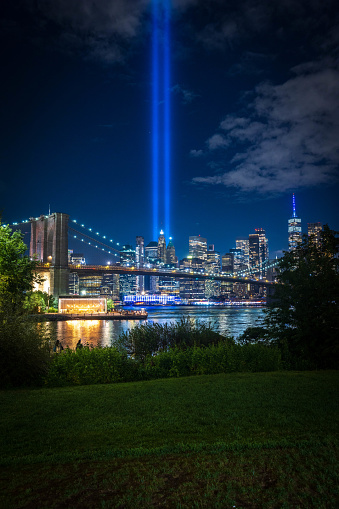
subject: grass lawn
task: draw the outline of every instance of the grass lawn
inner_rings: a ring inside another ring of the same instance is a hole
[[[0,508],[127,508],[131,507],[226,508],[293,508],[304,507],[335,508],[339,506],[338,452],[339,406],[339,371],[287,372],[211,375],[133,383],[0,392],[0,473],[1,485]]]

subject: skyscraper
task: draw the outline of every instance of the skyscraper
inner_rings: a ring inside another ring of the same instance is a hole
[[[249,234],[249,262],[250,268],[254,269],[252,273],[256,275],[260,279],[266,277],[267,271],[264,262],[268,261],[269,254],[268,245],[268,241],[265,230],[261,228],[256,228],[254,234]]]
[[[308,236],[315,244],[317,246],[319,245],[321,238],[322,224],[321,222],[317,222],[315,223],[308,223]]]
[[[122,274],[118,277],[120,277],[120,296],[122,301],[124,295],[130,295],[136,293],[136,276],[133,274]],[[133,266],[135,263],[135,251],[131,245],[123,245],[120,251],[120,261],[121,265],[126,266]]]
[[[137,236],[136,239],[136,267],[141,269],[144,265],[145,258],[144,237],[142,236]],[[136,281],[137,291],[138,293],[142,293],[144,291],[145,287],[144,280],[144,276],[137,276]]]
[[[157,252],[158,258],[162,263],[166,263],[166,242],[163,230],[161,230],[158,239],[158,247]]]
[[[236,249],[240,249],[242,253],[241,258],[242,268],[245,269],[249,267],[249,238],[247,237],[237,237],[236,240]]]
[[[205,265],[205,272],[212,274],[212,275],[219,274],[221,269],[220,264],[220,253],[214,250],[214,244],[208,245],[207,257]],[[218,297],[220,294],[220,282],[213,279],[205,280],[205,297],[207,298],[214,297]]]
[[[295,199],[294,193],[293,192],[292,205],[292,217],[288,221],[288,233],[289,251],[293,250],[302,240],[302,236],[301,219],[296,216],[296,212]]]
[[[176,261],[175,249],[174,245],[172,241],[172,237],[170,237],[169,240],[166,251],[166,263],[171,265],[175,265],[177,260]]]
[[[207,257],[207,240],[199,235],[200,236],[189,236],[189,255],[193,258],[198,258],[202,260],[206,261]]]

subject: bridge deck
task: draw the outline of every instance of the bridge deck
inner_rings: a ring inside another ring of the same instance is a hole
[[[71,273],[77,272],[80,275],[84,275],[125,274],[132,274],[138,276],[146,275],[168,277],[179,279],[211,280],[235,283],[255,284],[261,286],[272,286],[276,284],[275,282],[264,280],[258,280],[254,278],[246,277],[233,276],[221,274],[211,274],[192,271],[181,271],[173,269],[168,270],[158,269],[153,269],[130,267],[111,265],[104,266],[98,265],[69,265],[68,267]],[[37,270],[45,270],[50,268],[49,264],[40,264]]]

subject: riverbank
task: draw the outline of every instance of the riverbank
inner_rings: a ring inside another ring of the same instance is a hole
[[[143,320],[147,319],[148,315],[147,311],[136,311],[125,310],[121,311],[112,312],[104,313],[95,313],[91,314],[87,313],[76,314],[72,313],[47,313],[35,315],[31,315],[29,319],[39,322],[69,321],[72,320]]]
[[[338,436],[339,422],[338,397],[339,371],[319,371],[310,372],[237,373],[108,385],[9,391],[0,391],[1,485],[0,506],[12,509],[22,507],[125,508],[179,507],[190,509],[199,501],[199,508],[224,507],[300,507],[335,508],[338,503]]]

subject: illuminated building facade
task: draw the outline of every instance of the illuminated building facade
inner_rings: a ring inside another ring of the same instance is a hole
[[[86,265],[86,260],[83,253],[73,253],[73,252],[69,254],[69,263],[73,265]]]
[[[117,274],[105,274],[102,278],[102,280],[100,288],[100,295],[106,295],[108,299],[109,298],[113,300],[119,300],[120,298],[120,276]]]
[[[135,253],[136,261],[136,268],[140,268],[144,267],[145,257],[144,237],[140,236],[136,236],[136,249]],[[139,292],[140,293],[144,291],[145,287],[145,280],[144,276],[137,276],[136,278],[136,282],[137,292]]]
[[[185,279],[183,278],[179,280],[180,282],[180,297],[185,300],[192,300],[203,299],[205,296],[205,280]],[[180,270],[185,270],[189,272],[194,271],[199,272],[203,272],[204,260],[200,258],[194,258],[189,256],[180,261]]]
[[[322,224],[321,222],[317,222],[315,223],[308,223],[308,236],[313,243],[317,246],[319,245],[321,240]]]
[[[129,305],[133,305],[137,303],[143,305],[147,306],[156,305],[172,305],[181,303],[181,299],[173,295],[149,294],[138,294],[134,295],[124,296],[124,304]]]
[[[206,261],[207,257],[207,240],[199,235],[200,236],[189,236],[189,256],[193,258],[198,258],[204,261]]]
[[[79,292],[80,296],[92,296],[90,297],[100,296],[100,289],[102,282],[102,276],[98,275],[88,275],[84,276],[80,276],[79,279]]]
[[[156,264],[158,257],[158,243],[154,241],[151,241],[145,248],[145,259],[146,263],[152,266]]]
[[[166,263],[170,265],[176,265],[177,261],[177,259],[175,253],[175,248],[171,238],[170,236],[169,241],[166,250]]]
[[[240,249],[242,254],[241,255],[241,260],[242,268],[245,269],[249,268],[249,238],[243,237],[237,237],[236,240],[236,250]]]
[[[71,295],[77,295],[80,293],[79,282],[79,276],[77,273],[73,272],[72,271],[69,275],[69,289],[68,293]]]
[[[221,269],[220,262],[220,253],[215,251],[214,250],[214,245],[209,245],[208,248],[206,261],[205,266],[205,272],[212,274],[219,274]],[[220,282],[212,279],[205,281],[205,297],[207,298],[214,297],[218,297],[220,294]]]
[[[232,275],[234,271],[234,255],[231,253],[226,253],[226,254],[222,256],[222,272],[228,275]]]
[[[128,295],[135,294],[137,290],[136,276],[132,274],[124,274],[120,276],[120,294],[121,300],[124,295]],[[136,253],[131,245],[124,245],[120,251],[120,261],[121,265],[126,266],[134,266],[136,262]]]
[[[267,273],[267,269],[265,268],[265,264],[268,260],[269,254],[268,241],[265,230],[261,228],[256,228],[254,234],[249,234],[249,260],[250,268],[254,270],[251,273],[260,279],[266,278]]]
[[[163,263],[166,263],[166,242],[163,230],[161,230],[158,239],[157,256],[159,260]]]
[[[175,295],[179,296],[179,280],[170,277],[160,276],[158,280],[157,290],[162,294]]]
[[[90,314],[107,313],[107,301],[105,297],[94,298],[79,296],[59,296],[59,313],[82,314]]]
[[[292,210],[293,208],[292,217],[288,221],[288,235],[289,251],[293,250],[302,240],[302,234],[301,219],[296,216],[296,212],[295,197],[293,193],[292,204]]]

